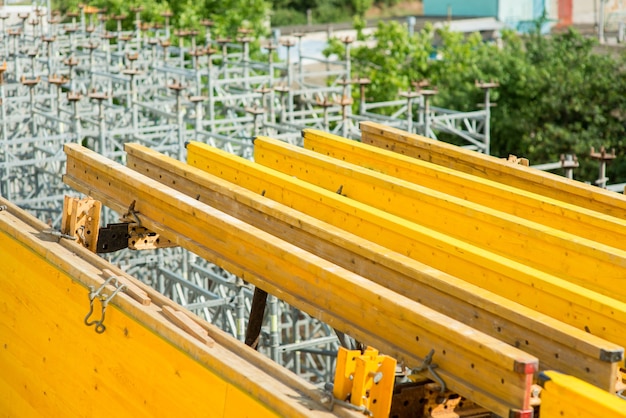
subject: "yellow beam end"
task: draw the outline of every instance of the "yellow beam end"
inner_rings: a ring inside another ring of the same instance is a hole
[[[539,380],[543,388],[541,395],[541,417],[576,418],[626,418],[626,401],[608,392],[602,390],[574,377],[553,371],[547,371],[540,374]]]

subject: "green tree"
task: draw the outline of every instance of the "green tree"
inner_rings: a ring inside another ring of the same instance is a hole
[[[269,3],[264,0],[206,0],[201,15],[214,21],[216,35],[234,38],[237,36],[237,30],[242,27],[248,28],[253,30],[255,36],[267,35],[269,29],[266,25],[269,14]]]
[[[369,38],[364,39],[366,43],[376,42],[377,48],[372,48],[367,45],[351,48],[351,55],[355,76],[366,77],[372,80],[366,91],[368,98],[375,101],[386,101],[396,99],[399,91],[404,91],[410,88],[410,82],[427,77],[428,67],[428,58],[434,50],[433,43],[434,32],[430,24],[422,31],[410,36],[405,27],[396,21],[385,22],[381,21],[378,25],[377,31]],[[345,55],[345,45],[338,39],[331,39],[324,53],[328,57],[334,54],[340,57]],[[360,94],[356,92],[356,97]]]
[[[510,153],[529,158],[532,164],[556,161],[562,153],[576,153],[581,161],[581,167],[577,172],[577,178],[592,182],[597,176],[597,164],[587,159],[591,146],[613,148],[623,155],[622,144],[625,133],[625,115],[626,98],[622,93],[626,87],[626,76],[623,57],[594,53],[595,41],[572,31],[548,37],[534,34],[524,36],[509,32],[503,32],[501,42],[486,42],[477,34],[467,36],[444,29],[436,31],[429,25],[411,37],[403,25],[393,23],[380,23],[368,46],[352,47],[354,76],[366,76],[373,81],[367,90],[368,101],[386,101],[398,98],[398,92],[409,89],[412,81],[427,78],[440,92],[433,100],[434,105],[460,110],[474,110],[482,100],[482,91],[475,87],[475,80],[497,80],[501,86],[492,95],[498,105],[491,112],[491,148],[494,155],[505,156]],[[626,163],[610,165],[609,175],[612,181],[626,181]],[[344,45],[335,40],[325,52],[342,56]],[[371,42],[375,42],[378,47],[371,47]]]
[[[175,28],[199,29],[202,19],[210,19],[214,21],[215,25],[214,29],[216,36],[236,38],[239,27],[245,27],[253,30],[253,36],[267,35],[268,29],[266,23],[268,19],[270,3],[264,0],[209,0],[201,1],[183,0],[135,0],[130,2],[122,0],[93,0],[88,4],[100,8],[105,8],[108,15],[126,15],[123,25],[124,30],[130,30],[134,28],[134,15],[131,11],[131,7],[142,6],[143,10],[141,14],[142,20],[148,22],[163,22],[162,13],[170,10],[173,14],[171,25]],[[77,11],[80,0],[58,0],[52,5],[63,12],[70,11]],[[114,29],[116,25],[112,21],[110,29]]]

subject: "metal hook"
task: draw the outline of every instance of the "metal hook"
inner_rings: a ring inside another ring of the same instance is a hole
[[[440,394],[442,398],[447,389],[447,385],[434,369],[438,367],[438,365],[432,362],[433,356],[436,351],[432,348],[426,357],[425,357],[422,365],[418,367],[413,369],[413,373],[418,373],[422,372],[426,370],[431,374],[434,381],[440,385]]]
[[[130,219],[131,215],[133,217],[135,222],[138,226],[142,226],[141,221],[137,215],[138,212],[135,210],[135,206],[136,200],[133,200],[131,204],[129,205],[128,212],[121,217],[124,219],[130,220],[131,218]]]
[[[89,287],[90,291],[89,293],[90,305],[89,311],[84,320],[85,325],[90,326],[95,324],[95,331],[100,334],[104,332],[106,328],[103,323],[105,318],[106,310],[108,304],[117,293],[126,289],[125,285],[119,283],[116,277],[113,276],[107,279],[97,290],[92,286]],[[93,313],[94,309],[94,302],[97,297],[100,301],[101,305],[101,316],[99,320],[90,321],[89,319]],[[105,287],[112,282],[114,283],[115,289],[109,296],[102,294],[100,294]]]

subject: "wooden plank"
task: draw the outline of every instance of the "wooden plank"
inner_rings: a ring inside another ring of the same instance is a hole
[[[542,195],[622,219],[626,219],[626,196],[621,195],[560,176],[523,166],[509,164],[497,158],[454,146],[373,122],[361,122],[362,142],[453,169]]]
[[[620,398],[615,395],[601,390],[571,376],[552,371],[548,371],[541,374],[539,379],[543,388],[541,395],[541,417],[586,418],[626,418],[626,400]]]
[[[537,269],[565,279],[592,290],[626,302],[626,251],[620,250],[505,213],[399,179],[379,173],[271,138],[257,137],[255,141],[254,156],[255,162],[331,191],[341,190],[342,195],[410,221]]]
[[[431,349],[435,349],[439,375],[446,381],[451,389],[502,415],[528,414],[532,374],[538,365],[536,358],[372,282],[352,273],[211,207],[124,167],[75,144],[66,144],[65,149],[68,159],[64,181],[78,190],[91,195],[116,211],[124,211],[132,201],[143,225],[172,239],[178,244],[219,265],[334,327],[374,346],[409,365],[419,365]]]
[[[626,345],[624,326],[626,322],[626,304],[490,252],[484,250],[395,216],[294,178],[200,143],[192,142],[187,147],[189,164],[302,212],[423,263],[566,323],[622,346]]]
[[[217,417],[232,416],[225,411],[236,409],[245,400],[246,412],[257,416],[333,416],[324,406],[312,402],[301,392],[286,386],[251,363],[219,345],[209,348],[170,323],[158,313],[158,307],[141,305],[123,293],[118,293],[109,305],[105,322],[107,329],[101,336],[82,323],[89,306],[87,286],[100,286],[103,282],[102,269],[85,260],[96,256],[72,242],[68,244],[69,250],[13,214],[19,211],[20,217],[27,218],[21,211],[0,199],[10,209],[0,212],[0,288],[0,367],[3,381],[11,387],[11,392],[0,391],[0,410],[11,416],[18,416],[30,406],[44,416],[78,416],[163,417],[176,415]],[[268,360],[254,351],[258,364]]]
[[[189,316],[182,311],[176,310],[168,306],[164,306],[162,309],[162,314],[175,324],[208,346],[213,348],[215,341],[209,337],[207,332],[190,318]]]
[[[613,390],[615,370],[622,357],[623,349],[580,330],[477,287],[331,225],[193,167],[137,144],[125,144],[128,167],[248,223],[386,287],[512,345],[519,345],[522,340],[524,350],[538,357],[542,368],[559,370],[579,377],[607,390]]]
[[[421,185],[466,200],[486,206],[582,237],[624,250],[626,250],[626,221],[621,219],[541,195],[421,160],[356,141],[313,129],[303,130],[304,148],[372,170]]]
[[[86,247],[95,253],[97,250],[97,245],[99,230],[101,206],[100,202],[86,199],[80,199],[68,196],[64,196],[64,201],[61,228],[61,232],[67,235],[75,237]]]
[[[130,279],[124,275],[119,274],[117,275],[109,269],[102,269],[105,276],[105,280],[109,278],[114,277],[118,280],[119,283],[123,284],[125,288],[124,292],[140,303],[142,305],[147,306],[151,304],[151,300],[145,291],[141,289]]]

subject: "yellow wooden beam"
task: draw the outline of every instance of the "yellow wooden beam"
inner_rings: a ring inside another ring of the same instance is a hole
[[[621,219],[541,195],[449,168],[321,131],[310,129],[303,130],[304,147],[313,151],[369,169],[421,185],[463,199],[514,215],[626,251],[626,220]]]
[[[511,164],[498,158],[468,150],[380,124],[372,122],[361,122],[362,142],[419,159],[515,187],[619,218],[626,219],[626,196],[618,194],[560,176],[516,164]]]
[[[626,401],[614,395],[598,389],[576,378],[553,371],[542,372],[539,379],[542,385],[540,413],[542,418],[622,418],[626,417]]]
[[[622,346],[626,345],[625,325],[626,321],[626,304],[490,252],[484,250],[395,216],[328,191],[201,143],[192,142],[187,147],[189,164],[279,202],[423,263],[566,323]]]
[[[152,417],[187,416],[191,417],[296,416],[335,416],[323,405],[312,400],[306,393],[315,391],[314,386],[302,381],[293,387],[281,381],[294,382],[290,372],[275,370],[270,374],[262,368],[273,368],[269,359],[245,347],[215,327],[205,323],[199,324],[218,342],[210,348],[170,322],[161,313],[162,309],[176,306],[153,290],[130,278],[150,296],[151,304],[143,305],[124,293],[117,293],[107,309],[105,333],[97,334],[83,322],[89,307],[88,286],[99,287],[110,274],[103,271],[105,266],[122,275],[117,269],[75,243],[64,240],[60,243],[40,231],[47,227],[1,198],[6,210],[0,211],[0,325],[0,408],[7,416],[35,416]],[[358,415],[338,407],[336,413],[354,417]],[[243,358],[237,350],[246,352]]]
[[[409,182],[379,173],[271,138],[257,136],[254,147],[254,157],[256,162],[330,191],[341,190],[342,195],[410,221],[537,269],[565,279],[592,290],[626,302],[626,251],[611,247],[518,217],[461,199]]]
[[[554,369],[577,376],[607,390],[613,390],[615,371],[623,356],[623,349],[568,325],[425,265],[403,255],[390,250],[241,187],[138,144],[125,144],[127,166],[183,193],[302,248],[442,313],[512,345],[524,343],[524,350],[538,357],[542,368]]]
[[[76,144],[66,144],[65,150],[68,157],[64,181],[81,192],[91,195],[121,213],[135,200],[136,215],[145,226],[168,237],[177,243],[316,317],[334,327],[374,346],[408,365],[420,365],[431,349],[435,350],[434,360],[438,365],[437,372],[448,384],[451,389],[502,415],[529,413],[532,375],[537,366],[536,358],[359,276],[324,260],[209,206],[96,154]]]

